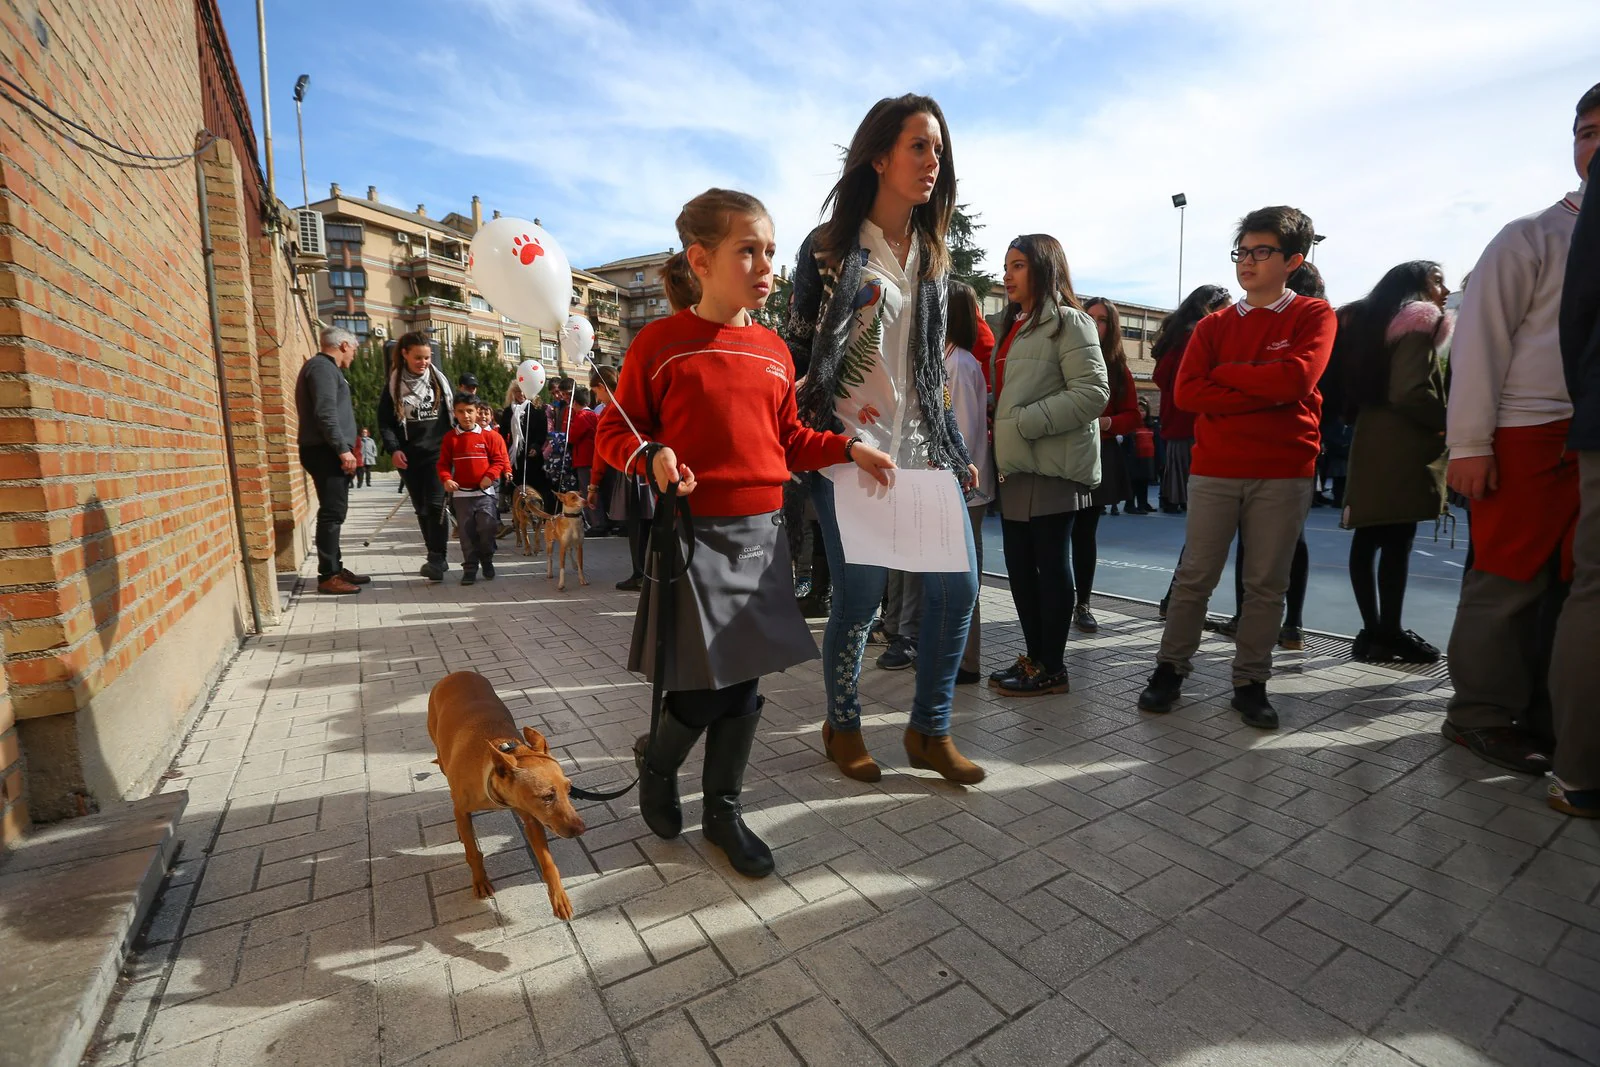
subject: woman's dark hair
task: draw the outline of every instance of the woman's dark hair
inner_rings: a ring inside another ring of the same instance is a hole
[[[1324,281],[1318,269],[1313,263],[1306,261],[1290,275],[1286,282],[1286,288],[1301,296],[1318,299],[1326,300],[1326,291]]]
[[[1056,239],[1046,234],[1030,234],[1016,237],[1006,251],[1017,250],[1027,261],[1033,307],[1025,330],[1037,325],[1047,300],[1053,300],[1059,307],[1070,307],[1083,312],[1083,306],[1073,291],[1068,264],[1062,247]],[[1007,305],[1001,320],[1009,328],[1021,314],[1021,303],[1013,302]],[[1050,336],[1056,337],[1063,326],[1059,315]]]
[[[431,352],[432,343],[428,334],[420,331],[414,331],[402,335],[394,344],[393,353],[394,367],[398,369],[404,365],[404,353],[415,347],[428,347]]]
[[[948,313],[946,331],[947,342],[972,353],[978,342],[978,322],[979,310],[976,292],[970,285],[958,279],[950,278],[947,283]]]
[[[911,222],[921,242],[921,278],[928,279],[948,274],[951,264],[946,235],[956,202],[956,176],[948,126],[940,106],[931,97],[908,93],[899,97],[881,99],[871,108],[858,127],[846,152],[841,176],[825,198],[822,210],[827,219],[817,232],[814,249],[825,254],[833,262],[857,244],[862,223],[867,219],[877,196],[879,181],[873,162],[893,151],[907,119],[926,112],[937,122],[943,147],[935,187],[929,201],[913,208]]]
[[[711,188],[685,204],[674,224],[683,250],[673,254],[661,268],[662,283],[671,310],[675,313],[695,305],[701,297],[701,286],[688,261],[687,250],[692,244],[699,244],[708,251],[713,251],[727,237],[736,216],[771,217],[764,205],[754,196],[735,190]]]
[[[1126,383],[1127,356],[1124,350],[1119,311],[1114,304],[1102,297],[1093,297],[1084,301],[1083,306],[1087,313],[1097,306],[1102,307],[1106,310],[1106,331],[1110,336],[1109,348],[1104,336],[1100,340],[1100,347],[1108,372],[1110,391],[1110,402],[1114,406],[1120,403]]]
[[[598,366],[591,372],[590,387],[592,391],[598,386],[603,386],[609,393],[614,393],[618,383],[618,372],[613,366]]]
[[[1231,293],[1223,287],[1209,284],[1199,286],[1187,296],[1176,310],[1165,317],[1159,327],[1152,345],[1152,358],[1158,361],[1170,352],[1181,349],[1200,320],[1231,302]]]
[[[1386,403],[1389,391],[1390,351],[1386,336],[1387,329],[1404,304],[1427,299],[1430,274],[1441,269],[1436,261],[1415,260],[1392,267],[1363,299],[1348,307],[1347,321],[1341,321],[1335,343],[1340,355],[1346,388],[1343,407],[1350,419],[1361,406]]]

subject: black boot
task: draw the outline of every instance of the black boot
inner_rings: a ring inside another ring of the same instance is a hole
[[[723,850],[734,870],[751,877],[765,877],[774,871],[772,852],[743,822],[740,803],[743,777],[754,737],[760,721],[760,703],[749,713],[717,720],[707,728],[706,752],[703,776],[704,807],[703,828],[706,839]]]
[[[648,827],[658,836],[665,839],[676,838],[682,832],[683,818],[677,786],[677,772],[703,730],[681,722],[673,713],[669,702],[658,723],[652,748],[649,735],[640,736],[635,743],[635,759],[640,775],[640,792],[639,799],[641,814]]]

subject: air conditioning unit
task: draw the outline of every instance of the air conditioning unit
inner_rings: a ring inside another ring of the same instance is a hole
[[[299,253],[304,256],[327,256],[327,247],[323,216],[321,212],[306,208],[296,209]]]
[[[411,238],[409,234],[403,233],[397,233],[394,238],[398,244],[410,246]]]

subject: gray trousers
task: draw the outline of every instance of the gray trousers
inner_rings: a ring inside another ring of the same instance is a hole
[[[1575,546],[1575,573],[1571,589],[1562,610],[1556,632],[1549,680],[1557,745],[1554,756],[1554,773],[1569,788],[1583,790],[1600,788],[1600,703],[1596,702],[1586,667],[1600,649],[1600,450],[1580,452],[1581,506]]]
[[[1554,628],[1564,590],[1560,582],[1558,560],[1552,558],[1530,581],[1519,581],[1473,569],[1465,573],[1448,649],[1449,672],[1454,694],[1447,708],[1448,722],[1463,729],[1518,728],[1550,741],[1549,675]]]
[[[887,579],[883,620],[886,634],[916,642],[919,634],[922,605],[922,584],[920,574],[890,571]]]
[[[1271,675],[1271,656],[1278,636],[1296,543],[1309,509],[1312,489],[1310,479],[1229,479],[1190,474],[1188,485],[1188,505],[1185,546],[1174,581],[1157,662],[1171,664],[1185,678],[1192,670],[1192,658],[1201,641],[1208,603],[1226,564],[1236,531],[1250,547],[1244,561],[1244,601],[1241,609],[1232,674],[1234,686],[1266,681]]]
[[[493,558],[496,546],[495,536],[498,531],[499,521],[496,494],[485,493],[477,496],[453,495],[452,504],[457,523],[458,538],[462,552],[464,568],[475,569],[479,563]]]
[[[983,557],[982,526],[989,504],[982,504],[968,507],[976,554],[978,573],[978,585],[968,637],[960,667],[962,671],[977,672],[981,668],[981,629],[980,613],[982,585]]]

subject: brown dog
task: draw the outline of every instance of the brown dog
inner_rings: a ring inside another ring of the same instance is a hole
[[[573,556],[580,585],[589,585],[583,571],[584,531],[582,512],[584,498],[578,491],[570,491],[555,494],[563,507],[560,514],[547,517],[544,532],[548,560],[547,579],[556,576],[558,551],[560,574],[557,591],[565,591],[565,572],[569,551]]]
[[[538,492],[529,486],[518,486],[514,492],[512,510],[517,546],[522,548],[525,556],[533,555],[535,542],[540,539],[542,524],[549,518],[542,509]]]
[[[430,693],[428,729],[450,788],[457,829],[473,879],[474,895],[480,899],[494,895],[470,819],[471,812],[509,808],[520,818],[557,918],[568,921],[574,912],[547,844],[545,826],[563,839],[582,835],[586,825],[570,804],[570,783],[540,732],[525,726],[519,735],[511,714],[486,678],[474,672],[456,672],[439,681]]]

